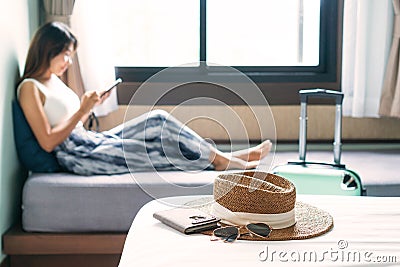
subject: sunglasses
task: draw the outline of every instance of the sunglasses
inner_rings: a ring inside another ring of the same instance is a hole
[[[212,235],[211,237],[211,241],[220,240],[225,241],[223,242],[231,243],[237,240],[240,236],[249,235],[255,236],[263,238],[267,238],[270,234],[272,230],[272,228],[268,225],[264,223],[252,223],[245,225],[245,227],[248,232],[243,234],[240,233],[240,229],[243,227],[233,226],[222,227],[214,230]]]

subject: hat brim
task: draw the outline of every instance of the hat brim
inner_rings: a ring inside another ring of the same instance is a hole
[[[264,238],[248,235],[243,235],[238,238],[244,240],[263,241],[272,241],[295,240],[301,240],[316,237],[324,234],[330,231],[333,227],[333,217],[327,212],[311,205],[298,201],[295,205],[295,212],[296,224],[290,227],[282,229],[273,229],[268,238]],[[185,205],[199,209],[210,214],[211,212],[211,207],[214,202],[213,196],[208,197],[204,197],[197,200],[186,203]],[[212,231],[205,231],[204,234],[212,235]]]

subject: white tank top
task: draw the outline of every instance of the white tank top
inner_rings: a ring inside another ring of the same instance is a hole
[[[44,111],[52,128],[62,122],[67,120],[75,113],[79,110],[80,106],[80,101],[79,97],[56,76],[52,76],[51,85],[51,89],[50,89],[40,82],[34,79],[30,78],[24,79],[20,84],[17,89],[17,96],[19,99],[20,89],[24,83],[29,82],[33,82],[36,86],[45,96]]]

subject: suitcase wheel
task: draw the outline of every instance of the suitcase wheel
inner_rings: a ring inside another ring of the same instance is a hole
[[[351,175],[347,174],[345,174],[343,179],[341,187],[345,190],[356,190],[358,187],[356,180]]]

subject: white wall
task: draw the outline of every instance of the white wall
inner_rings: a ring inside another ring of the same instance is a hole
[[[15,221],[19,219],[21,188],[25,178],[25,174],[18,161],[16,154],[13,136],[12,124],[11,101],[14,97],[15,88],[16,82],[22,72],[27,51],[32,33],[38,27],[38,12],[39,0],[0,0],[0,103],[0,209],[0,233],[3,234]],[[0,263],[5,255],[0,254]],[[2,250],[2,244],[0,244],[0,250]]]

